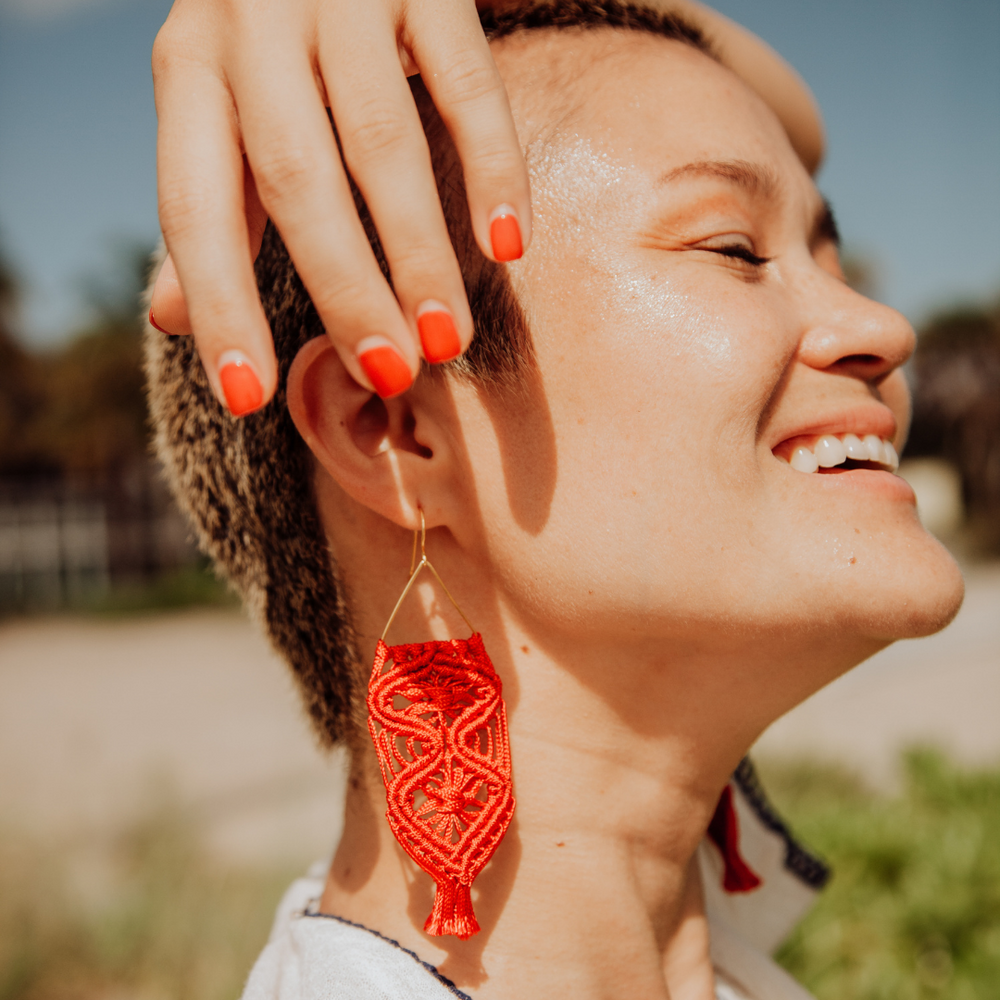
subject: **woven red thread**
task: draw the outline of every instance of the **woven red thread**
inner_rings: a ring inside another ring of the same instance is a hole
[[[428,934],[469,938],[480,930],[472,908],[471,885],[504,837],[514,810],[508,731],[501,682],[486,653],[479,632],[467,639],[389,646],[379,640],[368,691],[369,726],[388,796],[386,817],[398,841],[411,858],[435,879],[435,904],[424,928]]]
[[[721,852],[725,866],[723,886],[728,893],[747,892],[757,888],[762,884],[762,880],[749,866],[739,852],[739,832],[738,819],[732,799],[732,787],[727,784],[721,795],[712,819],[708,827],[708,836],[714,842]]]

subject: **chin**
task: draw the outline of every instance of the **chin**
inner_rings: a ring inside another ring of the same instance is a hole
[[[952,621],[960,609],[964,595],[964,582],[958,566],[951,554],[938,540],[921,529],[920,541],[903,549],[903,558],[887,556],[875,570],[864,589],[868,593],[861,596],[864,609],[861,613],[866,620],[864,631],[874,639],[885,642],[924,637],[940,631]]]

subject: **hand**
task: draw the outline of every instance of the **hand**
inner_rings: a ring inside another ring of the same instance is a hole
[[[531,237],[529,181],[504,90],[471,0],[177,0],[153,47],[153,70],[158,120],[159,219],[169,253],[153,288],[151,320],[170,334],[193,334],[206,372],[219,398],[238,416],[262,406],[276,391],[276,364],[270,333],[252,273],[268,216],[277,227],[337,350],[353,378],[386,398],[406,390],[418,370],[420,356],[437,363],[460,354],[472,339],[472,319],[435,186],[427,145],[406,77],[419,72],[454,140],[463,165],[473,229],[481,250],[494,260],[515,259]],[[330,106],[349,171],[371,210],[392,275],[396,296],[381,274],[358,217],[325,107]]]

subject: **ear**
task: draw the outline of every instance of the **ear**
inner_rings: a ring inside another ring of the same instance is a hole
[[[453,459],[446,430],[440,426],[441,410],[422,403],[427,394],[440,390],[423,379],[407,393],[386,401],[359,385],[346,370],[328,336],[319,336],[302,347],[292,365],[287,380],[287,405],[297,429],[321,466],[351,498],[409,531],[419,527],[419,510],[423,510],[428,528],[450,521],[453,494],[450,488]]]

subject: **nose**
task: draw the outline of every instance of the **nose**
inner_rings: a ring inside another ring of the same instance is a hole
[[[892,371],[905,363],[914,350],[916,339],[912,326],[901,314],[854,291],[833,275],[817,268],[803,286],[803,331],[798,350],[798,360],[814,368],[854,377],[877,387]]]

